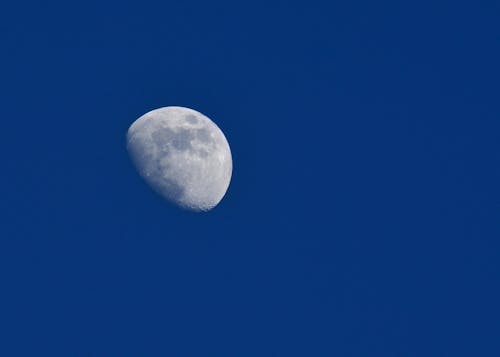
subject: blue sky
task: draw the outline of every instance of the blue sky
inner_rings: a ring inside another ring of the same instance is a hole
[[[496,356],[500,355],[499,214],[499,6],[497,2],[428,1],[258,2],[208,1],[118,2],[34,2],[3,4],[0,13],[0,95],[2,99],[0,267],[0,355],[5,356],[457,356]],[[228,194],[217,208],[205,215],[179,211],[152,192],[135,171],[126,152],[125,137],[129,125],[147,111],[170,104],[191,107],[211,117],[224,132],[232,148],[234,171]]]

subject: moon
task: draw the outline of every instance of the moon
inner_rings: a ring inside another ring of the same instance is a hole
[[[138,118],[129,128],[127,134],[127,149],[134,164],[139,173],[152,189],[169,201],[184,209],[192,211],[207,211],[215,207],[222,199],[228,189],[232,173],[232,158],[229,145],[223,133],[215,123],[204,115],[192,109],[175,106],[170,106],[153,110]]]

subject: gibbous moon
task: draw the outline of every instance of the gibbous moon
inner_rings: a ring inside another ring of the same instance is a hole
[[[148,112],[136,120],[130,127],[127,134],[127,148],[133,162],[139,173],[152,188],[169,201],[185,209],[195,211],[208,211],[219,203],[227,191],[232,173],[232,159],[229,145],[224,135],[217,125],[204,115],[194,110],[182,107],[171,106],[161,108]]]

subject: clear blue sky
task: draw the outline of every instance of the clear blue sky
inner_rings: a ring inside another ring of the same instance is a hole
[[[0,211],[0,356],[500,356],[500,191],[499,89],[500,77],[500,5],[494,1],[196,1],[36,2],[31,0],[0,5],[1,190]],[[125,135],[129,125],[148,110],[169,105],[189,106],[211,117],[224,131],[232,148],[234,168],[232,183],[222,203],[208,214],[193,214],[173,208],[150,190],[135,171],[126,153]]]

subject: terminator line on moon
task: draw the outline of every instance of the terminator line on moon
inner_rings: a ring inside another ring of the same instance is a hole
[[[127,134],[127,148],[134,164],[140,174],[153,189],[169,201],[185,209],[195,211],[208,211],[217,205],[225,194],[229,185],[232,173],[232,159],[229,145],[224,135],[217,125],[204,115],[194,110],[188,108],[171,106],[161,108],[148,112],[135,121],[130,127]]]

